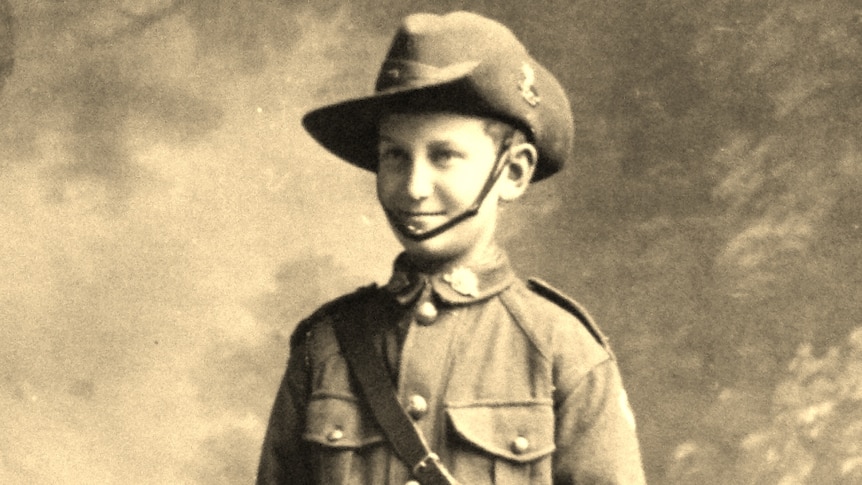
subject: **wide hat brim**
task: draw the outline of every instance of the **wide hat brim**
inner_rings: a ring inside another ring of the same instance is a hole
[[[461,95],[456,94],[466,88],[466,78],[475,67],[475,63],[471,65],[464,65],[459,69],[454,69],[444,77],[411,81],[410,85],[404,85],[367,96],[348,100],[321,107],[308,112],[302,119],[302,125],[313,138],[330,152],[342,159],[358,167],[375,172],[377,168],[377,146],[379,121],[385,113],[415,110],[447,110],[445,104],[452,103],[452,110],[457,107],[452,98],[460,98],[469,95],[466,91]]]

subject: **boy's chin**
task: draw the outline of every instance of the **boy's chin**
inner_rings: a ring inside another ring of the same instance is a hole
[[[493,235],[483,231],[486,227],[473,224],[474,219],[450,228],[435,236],[425,240],[415,240],[408,237],[394,228],[393,229],[395,235],[407,255],[415,262],[435,266],[444,265],[448,263],[466,264],[469,260],[475,257],[481,257],[484,252],[495,244]]]
[[[399,235],[398,239],[405,251],[414,261],[421,262],[445,262],[458,259],[468,252],[468,249],[456,247],[449,239],[445,233],[424,241],[415,241]]]

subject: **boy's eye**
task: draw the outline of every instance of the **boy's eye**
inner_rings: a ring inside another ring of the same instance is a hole
[[[409,156],[406,151],[396,147],[381,147],[378,151],[378,157],[380,162],[393,163],[402,163],[409,160]]]
[[[451,163],[453,160],[463,158],[463,155],[459,152],[455,150],[451,149],[439,149],[433,151],[430,155],[431,160],[436,164],[441,165],[445,165]]]

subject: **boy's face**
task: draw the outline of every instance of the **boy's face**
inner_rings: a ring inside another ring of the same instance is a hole
[[[418,234],[434,229],[466,211],[476,200],[495,166],[498,149],[497,143],[485,132],[485,119],[449,113],[388,114],[381,122],[379,128],[377,190],[379,202],[403,229]],[[408,238],[396,228],[394,232],[407,252],[422,259],[439,261],[464,258],[493,244],[499,195],[496,184],[483,203],[478,214],[427,240],[417,241]]]

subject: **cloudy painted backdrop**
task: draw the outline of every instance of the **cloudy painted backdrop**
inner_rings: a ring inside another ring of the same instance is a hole
[[[740,0],[603,0],[522,2],[154,0],[150,1],[0,0],[0,482],[30,484],[232,484],[252,481],[266,418],[287,356],[287,339],[296,321],[324,301],[368,281],[383,281],[398,249],[374,200],[371,176],[341,163],[316,146],[299,128],[300,115],[316,105],[368,92],[397,21],[404,13],[468,8],[502,20],[559,76],[572,98],[578,137],[572,165],[561,175],[537,185],[522,204],[507,208],[504,238],[522,274],[543,276],[587,304],[613,340],[638,418],[646,466],[653,483],[850,483],[862,477],[862,331],[862,230],[862,8],[854,0],[751,2]]]

